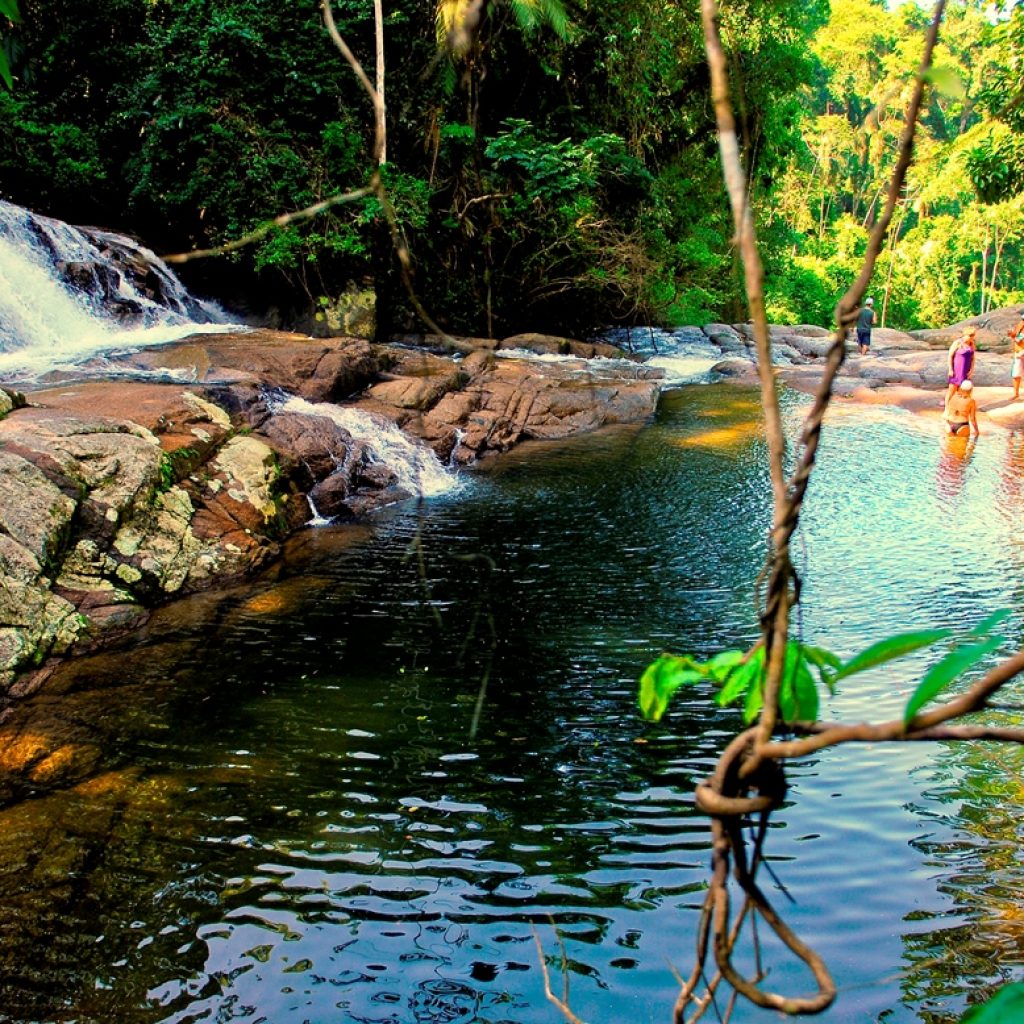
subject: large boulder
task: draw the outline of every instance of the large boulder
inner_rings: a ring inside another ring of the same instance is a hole
[[[939,328],[911,331],[910,335],[920,344],[925,344],[931,347],[946,348],[970,326],[975,327],[977,332],[977,342],[979,349],[1000,352],[1008,351],[1010,346],[1008,333],[1024,316],[1024,307],[1018,306],[1004,307]]]
[[[498,348],[504,350],[522,350],[538,355],[561,355],[587,359],[598,357],[609,358],[627,358],[627,354],[621,349],[615,346],[598,342],[585,342],[574,339],[537,333],[527,332],[504,338],[498,343]]]
[[[371,283],[365,284],[351,282],[336,295],[322,295],[317,297],[314,307],[304,316],[299,318],[293,326],[296,330],[317,338],[330,337],[356,337],[371,341],[375,338],[377,326],[376,293]]]
[[[340,337],[316,339],[301,335],[262,330],[234,333],[197,335],[176,344],[154,347],[127,354],[119,360],[127,366],[148,371],[164,370],[187,375],[195,383],[209,386],[248,383],[283,390],[314,401],[339,401],[358,392],[377,379],[381,370],[380,351],[361,338]]]
[[[138,622],[146,607],[184,589],[198,589],[214,579],[244,573],[264,559],[277,534],[276,457],[270,448],[247,436],[221,444],[231,427],[226,415],[202,397],[179,388],[118,383],[34,393],[32,405],[12,412],[0,422],[0,581],[10,607],[1,609],[4,632],[0,647],[0,685],[11,682],[18,672],[74,644]],[[96,408],[121,409],[127,403],[162,436],[139,423],[96,415]],[[222,510],[219,526],[200,529],[199,512],[214,518],[214,509]],[[202,455],[209,458],[202,483],[191,475]]]
[[[664,373],[626,360],[593,360],[574,358],[552,361],[512,356],[496,357],[491,351],[480,351],[455,364],[434,355],[405,358],[391,367],[389,387],[373,386],[355,404],[360,408],[386,416],[431,445],[440,457],[463,465],[490,453],[504,451],[523,440],[563,438],[616,423],[638,423],[650,417],[655,410]],[[544,351],[561,346],[561,339],[545,339],[540,336],[517,336],[513,348],[522,352],[526,340]],[[408,395],[416,395],[419,400],[410,403]],[[397,370],[404,371],[405,377],[395,377]]]

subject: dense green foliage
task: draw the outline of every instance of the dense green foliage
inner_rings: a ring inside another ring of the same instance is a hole
[[[1024,127],[1024,109],[1021,99],[1024,88],[1024,63],[1021,58],[1020,41],[1024,32],[1024,11],[1017,5],[1013,5],[1009,18],[991,29],[991,43],[998,53],[1000,60],[994,62],[979,94],[979,103],[995,122],[978,140],[968,156],[969,171],[978,191],[986,201],[994,203],[1009,199],[1024,191],[1024,144],[1021,140],[1021,132]]]
[[[915,145],[915,162],[898,202],[889,241],[877,265],[874,286],[883,327],[943,326],[1024,299],[1024,280],[1019,272],[1024,215],[1019,201],[993,188],[977,191],[979,154],[1006,133],[990,119],[992,82],[1005,70],[1004,31],[979,4],[961,3],[948,6]],[[807,91],[809,114],[803,124],[803,145],[795,150],[774,209],[775,230],[792,236],[792,261],[769,279],[769,314],[779,320],[804,319],[826,323],[835,298],[856,271],[885,194],[904,121],[903,113],[921,55],[926,14],[912,2],[893,10],[871,0],[834,0],[829,24],[812,42],[820,64],[819,76]]]
[[[16,0],[0,0],[0,26],[8,27],[20,21],[20,14]],[[13,81],[10,69],[10,60],[7,50],[7,36],[0,36],[0,79],[8,89],[12,87]]]
[[[438,52],[438,34],[449,37],[461,4],[441,0],[436,23],[429,5],[395,0],[385,8],[388,187],[415,263],[416,290],[434,317],[453,331],[502,335],[524,329],[584,333],[609,323],[695,323],[744,317],[711,115],[699,12],[692,3],[594,0],[485,0],[479,24],[450,52]],[[67,0],[25,1],[1,0],[0,24],[14,88],[0,90],[0,194],[43,213],[135,231],[161,252],[210,247],[239,237],[271,217],[364,185],[372,169],[372,112],[366,94],[331,43],[315,0],[104,0],[82,7]],[[830,20],[825,0],[742,1],[722,11],[744,148],[761,222],[770,314],[776,320],[826,322],[857,266],[891,165],[927,17],[912,3],[893,11],[872,0],[833,0]],[[950,7],[913,175],[895,219],[894,242],[880,261],[876,286],[885,323],[905,327],[948,322],[1024,297],[1018,272],[1024,163],[1015,154],[1020,105],[1005,107],[1005,91],[1020,78],[1015,61],[1002,59],[1020,19],[993,26],[975,4]],[[288,316],[355,281],[374,281],[383,331],[417,326],[399,279],[390,233],[376,201],[365,199],[271,233],[246,250],[186,267],[189,282],[261,312],[279,305]],[[373,78],[373,6],[361,0],[336,0],[337,26]]]

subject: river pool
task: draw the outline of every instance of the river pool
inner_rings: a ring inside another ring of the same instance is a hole
[[[721,383],[665,392],[654,424],[513,451],[450,495],[384,510],[369,526],[305,530],[268,577],[226,595],[206,595],[169,608],[129,648],[75,661],[29,719],[43,733],[49,716],[86,719],[99,734],[92,777],[69,790],[35,796],[0,813],[0,1020],[124,1023],[234,1021],[273,1024],[539,1024],[563,1019],[545,997],[538,947],[576,1015],[589,1024],[669,1022],[679,974],[689,973],[709,858],[708,823],[694,810],[692,792],[741,723],[737,710],[717,708],[708,689],[689,692],[656,727],[639,719],[635,680],[662,650],[709,653],[756,637],[752,590],[765,553],[768,484],[756,394]],[[1019,750],[990,745],[848,746],[793,766],[788,804],[776,814],[766,852],[784,893],[764,880],[791,925],[827,958],[841,992],[822,1022],[951,1022],[988,986],[1019,975],[1024,947]],[[1022,635],[1024,436],[992,431],[973,446],[941,438],[934,422],[883,407],[845,406],[832,410],[796,551],[805,579],[801,633],[847,657],[883,634],[957,620],[973,623],[1009,605],[1008,652]],[[892,718],[933,655],[923,654],[894,669],[852,677],[822,709],[822,717]],[[806,972],[773,955],[770,985],[794,993],[808,988]],[[787,424],[795,432],[803,396],[786,395]],[[775,1021],[775,1015],[740,1007],[734,1021]]]

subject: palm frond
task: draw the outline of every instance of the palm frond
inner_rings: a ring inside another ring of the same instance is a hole
[[[566,8],[562,0],[507,0],[521,29],[527,33],[547,24],[562,40],[567,37],[569,29],[569,20]]]

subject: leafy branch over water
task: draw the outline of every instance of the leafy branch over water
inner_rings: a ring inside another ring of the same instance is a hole
[[[949,639],[949,651],[927,671],[907,703],[902,720],[908,725],[926,704],[942,695],[961,677],[1006,643],[1006,636],[992,632],[1010,615],[1010,609],[1001,609],[967,632],[943,628],[896,634],[873,644],[846,662],[827,649],[792,640],[787,642],[779,691],[779,711],[785,724],[817,722],[820,687],[834,694],[839,680],[883,665]],[[645,719],[656,722],[662,718],[674,694],[682,687],[710,681],[720,687],[715,702],[724,707],[743,700],[744,723],[750,726],[763,710],[766,679],[764,647],[760,642],[748,651],[726,650],[701,663],[691,656],[663,654],[645,670],[640,681],[639,704]]]

